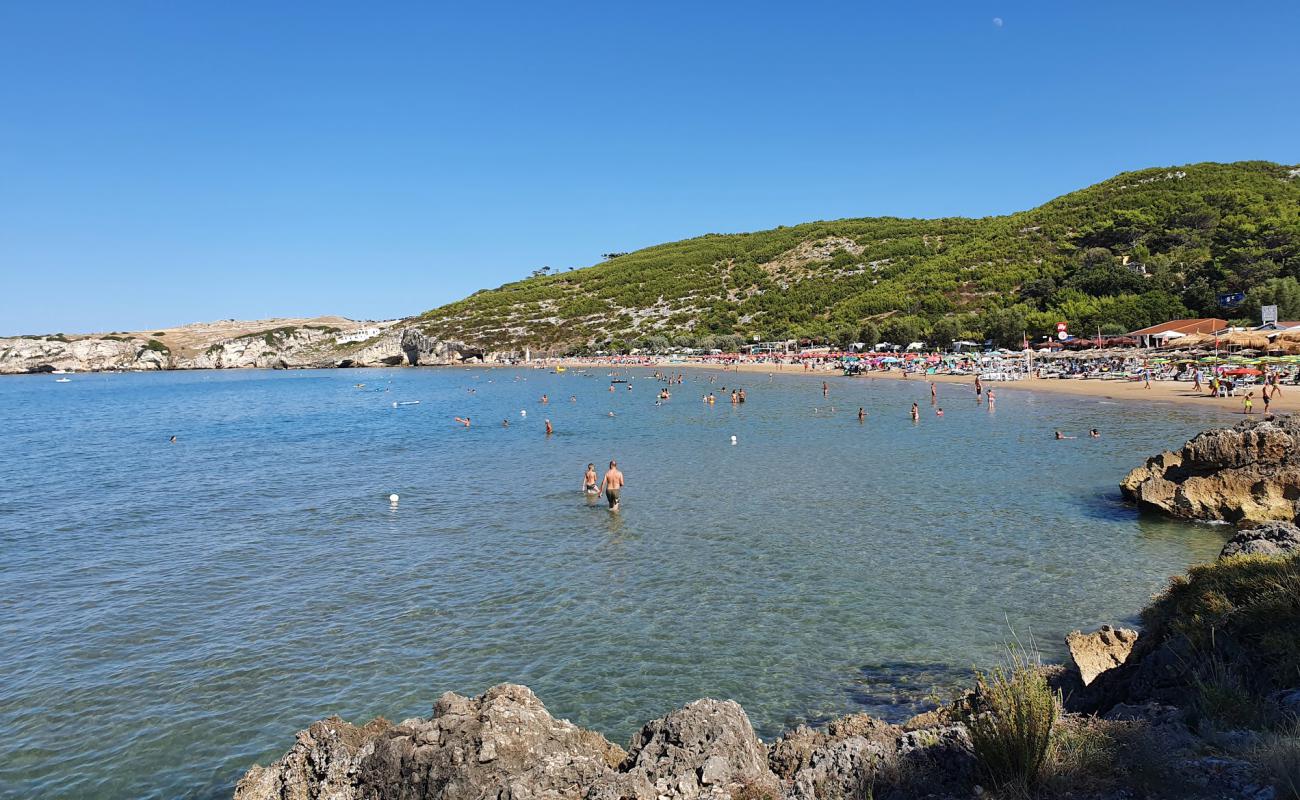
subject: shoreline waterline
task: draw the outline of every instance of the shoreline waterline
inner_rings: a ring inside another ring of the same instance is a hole
[[[985,390],[1036,391],[1079,398],[1124,403],[1174,403],[1194,406],[1208,412],[1230,416],[1249,417],[1242,413],[1242,397],[1214,398],[1207,393],[1192,392],[1192,383],[1177,381],[1152,381],[1148,390],[1141,381],[1119,380],[1039,378],[1026,376],[1014,381],[983,381]],[[844,376],[839,369],[801,369],[791,365],[759,364],[750,363],[719,365],[696,363],[669,363],[654,365],[632,365],[576,359],[563,359],[540,364],[508,365],[484,365],[493,368],[552,368],[557,364],[568,368],[639,369],[671,373],[686,369],[711,372],[802,377],[822,380],[865,381],[881,380],[924,385],[933,382],[944,385],[969,387],[973,398],[974,375],[912,374],[905,377],[902,371],[874,371],[854,376]],[[1300,386],[1287,386],[1270,405],[1270,412],[1300,412]],[[1263,417],[1262,403],[1257,402],[1254,417]]]

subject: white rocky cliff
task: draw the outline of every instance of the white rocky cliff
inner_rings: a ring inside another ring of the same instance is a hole
[[[136,371],[182,369],[270,368],[279,369],[459,364],[490,359],[489,355],[457,343],[433,340],[401,321],[379,322],[357,321],[339,317],[322,317],[307,319],[276,319],[251,322],[227,321],[189,325],[153,331],[78,335],[57,334],[0,338],[0,375],[64,371]]]

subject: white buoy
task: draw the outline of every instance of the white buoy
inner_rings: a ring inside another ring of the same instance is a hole
[[[399,495],[395,493],[389,495],[389,499],[392,504],[397,504],[399,501]]]
[[[397,408],[398,407],[398,403],[397,402],[393,402],[392,405],[393,408]]]
[[[730,438],[732,446],[737,444],[737,436],[733,435]]]
[[[521,417],[526,417],[526,410],[522,410],[522,408],[520,412]]]

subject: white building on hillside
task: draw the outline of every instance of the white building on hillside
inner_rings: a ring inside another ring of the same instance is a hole
[[[335,337],[336,344],[345,344],[364,341],[379,335],[382,329],[374,326],[357,329],[340,334]]]

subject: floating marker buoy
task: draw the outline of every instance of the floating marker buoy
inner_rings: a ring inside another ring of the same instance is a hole
[[[399,501],[399,495],[395,493],[389,495],[389,499],[392,504],[397,504]]]
[[[522,410],[521,408],[520,414],[522,417],[526,417],[526,410]]]
[[[393,402],[392,405],[393,408],[397,408],[398,407],[398,403],[397,402]]]
[[[732,445],[736,445],[737,443],[737,436],[733,435],[730,438],[730,440]]]

